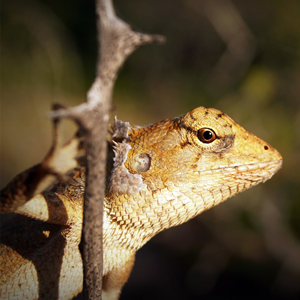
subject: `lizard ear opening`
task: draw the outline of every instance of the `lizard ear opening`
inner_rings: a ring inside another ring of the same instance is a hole
[[[151,160],[150,156],[146,153],[140,153],[134,157],[133,168],[138,172],[145,172],[150,169],[151,164]]]

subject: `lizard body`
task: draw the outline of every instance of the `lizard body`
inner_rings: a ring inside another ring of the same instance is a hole
[[[230,197],[272,177],[282,166],[282,157],[273,147],[244,129],[225,114],[215,109],[199,107],[181,117],[170,119],[145,127],[131,127],[127,124],[123,126],[123,132],[117,143],[112,143],[113,147],[109,147],[108,160],[108,181],[104,206],[103,244],[104,254],[103,299],[118,299],[121,290],[131,272],[136,251],[155,235],[163,230],[183,223],[204,211],[224,201]],[[79,248],[82,224],[82,214],[85,174],[85,166],[73,171],[72,178],[67,182],[58,184],[51,190],[33,196],[31,200],[20,206],[16,205],[18,196],[1,199],[2,205],[1,212],[13,211],[32,218],[20,216],[10,225],[14,228],[6,229],[1,246],[1,278],[0,297],[12,299],[71,299],[82,290],[82,264]],[[13,195],[11,189],[8,185],[3,194]],[[118,135],[116,129],[113,137]]]

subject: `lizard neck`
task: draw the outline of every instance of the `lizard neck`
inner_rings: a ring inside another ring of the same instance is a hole
[[[228,194],[224,198],[220,191],[208,191],[204,189],[200,189],[196,184],[191,183],[190,186],[180,186],[180,181],[177,186],[174,184],[154,191],[149,189],[146,189],[133,196],[123,195],[117,195],[112,198],[106,198],[106,202],[104,222],[104,239],[109,237],[109,242],[115,246],[119,246],[136,251],[155,235],[165,229],[179,225],[194,217],[200,213],[221,202],[228,198]]]

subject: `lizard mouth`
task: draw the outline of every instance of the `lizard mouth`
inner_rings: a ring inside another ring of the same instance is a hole
[[[269,179],[281,168],[282,164],[282,159],[274,161],[268,161],[255,163],[251,163],[238,165],[225,166],[209,170],[205,170],[199,171],[199,175],[210,174],[210,176],[225,177],[230,178],[228,177],[233,177],[237,179],[255,182],[259,182],[263,181],[264,182]]]
[[[253,163],[248,164],[233,166],[234,167],[224,168],[225,169],[231,169],[231,173],[234,169],[236,174],[235,176],[236,178],[243,179],[248,179],[252,181],[260,181],[262,180],[264,182],[272,177],[282,166],[282,159],[279,159],[281,160]]]
[[[252,170],[270,168],[276,167],[280,168],[282,165],[282,160],[276,160],[278,161],[273,161],[263,162],[253,163],[242,165],[234,166],[234,168],[235,168],[240,172],[252,171]]]

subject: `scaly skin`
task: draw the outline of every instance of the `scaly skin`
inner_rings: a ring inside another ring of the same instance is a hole
[[[278,152],[268,144],[244,129],[225,114],[215,109],[200,107],[181,117],[163,121],[144,128],[129,127],[128,137],[124,136],[123,142],[115,143],[115,156],[104,203],[104,226],[103,230],[104,260],[103,299],[118,299],[121,289],[130,274],[134,261],[135,252],[160,231],[183,223],[204,211],[247,189],[271,178],[282,166],[282,158]],[[73,173],[72,181],[56,186],[52,191],[39,194],[28,202],[13,210],[17,213],[31,217],[18,216],[5,232],[1,247],[1,299],[71,299],[82,290],[82,263],[78,247],[81,233],[85,169],[82,167]],[[2,213],[10,210],[9,203],[16,203],[12,196],[1,200],[5,203],[1,209]],[[107,157],[113,156],[111,151]]]

